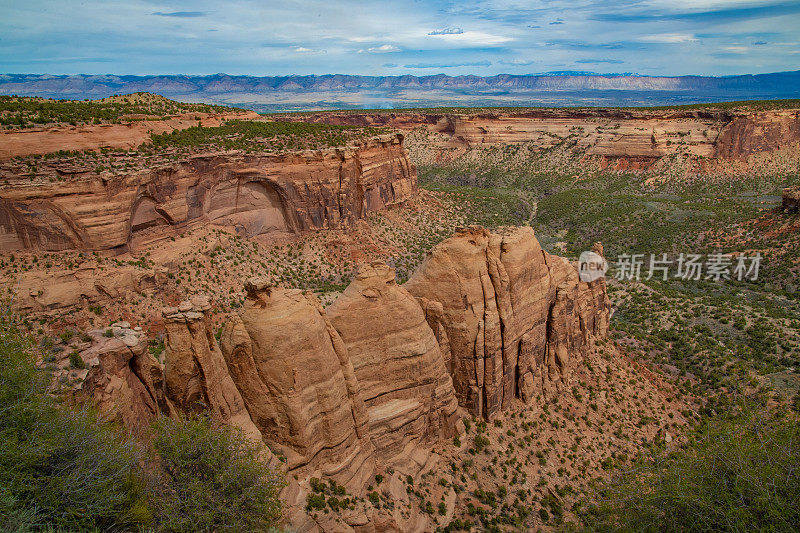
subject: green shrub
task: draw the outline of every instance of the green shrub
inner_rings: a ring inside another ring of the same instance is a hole
[[[307,502],[306,509],[309,511],[316,509],[321,510],[325,508],[326,502],[325,496],[323,494],[311,493],[307,495]]]
[[[71,352],[69,356],[69,361],[72,368],[81,369],[85,368],[85,364],[82,358],[77,350]]]
[[[120,529],[148,521],[149,513],[143,495],[138,466],[141,455],[136,444],[113,427],[100,422],[92,409],[69,409],[59,407],[47,392],[50,376],[36,368],[34,344],[18,331],[8,317],[0,317],[0,453],[0,530],[51,529],[69,530]]]
[[[248,440],[239,429],[214,423],[206,416],[199,415],[177,420],[162,418],[153,425],[154,433],[153,446],[159,458],[160,466],[154,473],[151,483],[151,499],[155,514],[163,529],[174,532],[215,531],[262,531],[277,524],[283,514],[278,494],[284,483],[281,477],[259,459],[265,452],[264,445]]]
[[[792,415],[783,417],[748,411],[733,419],[712,421],[701,429],[686,450],[638,464],[638,468],[605,487],[599,503],[591,508],[584,518],[587,528],[591,530],[658,531],[793,531],[800,522],[800,470],[800,422]]]

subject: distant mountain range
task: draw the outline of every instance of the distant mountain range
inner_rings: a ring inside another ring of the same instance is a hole
[[[658,77],[627,74],[607,75],[579,72],[563,72],[533,75],[451,76],[442,74],[429,76],[364,76],[342,75],[274,76],[257,77],[220,74],[201,76],[169,75],[152,76],[0,74],[0,94],[75,99],[97,98],[133,92],[153,92],[179,101],[215,103],[239,106],[262,112],[323,109],[396,108],[442,106],[561,106],[592,105],[609,106],[662,105],[750,99],[800,98],[800,71],[721,77],[692,76]]]

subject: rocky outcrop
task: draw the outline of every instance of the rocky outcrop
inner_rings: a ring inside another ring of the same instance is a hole
[[[164,395],[162,365],[147,351],[147,340],[140,328],[131,330],[129,323],[119,322],[104,330],[93,330],[87,333],[88,346],[77,352],[85,367],[81,372],[83,375],[75,395],[80,398],[92,398],[104,419],[118,423],[135,432],[146,431],[151,423],[160,415],[170,415],[173,408]],[[60,377],[57,371],[55,377]]]
[[[112,305],[118,301],[131,301],[139,298],[144,294],[152,294],[162,287],[168,275],[165,268],[142,269],[129,265],[120,265],[113,269],[103,268],[99,266],[80,266],[76,268],[54,268],[50,270],[31,270],[19,273],[14,282],[17,295],[14,306],[22,312],[50,315],[60,315],[76,309],[84,309],[94,305]]]
[[[800,211],[800,186],[792,186],[784,189],[782,193],[782,208],[791,212],[796,212]]]
[[[437,442],[460,433],[454,389],[436,338],[427,323],[425,314],[416,299],[396,282],[394,270],[381,262],[361,266],[352,283],[327,311],[330,321],[341,337],[349,355],[369,417],[369,433],[379,459],[388,462],[400,460],[402,455],[411,453],[415,447],[430,447]]]
[[[571,368],[581,359],[587,343],[606,335],[610,308],[603,279],[588,284],[579,281],[576,268],[564,259],[549,255],[541,249],[531,228],[504,228],[493,234],[478,226],[458,230],[455,236],[437,245],[404,287],[420,300],[430,321],[445,333],[450,352],[450,369],[459,403],[477,416],[492,418],[517,397],[531,403],[537,395],[551,395],[568,381]]]
[[[369,434],[368,418],[356,376],[345,345],[327,318],[323,309],[314,296],[303,291],[274,288],[256,277],[246,284],[247,297],[241,314],[225,326],[221,344],[230,373],[264,439],[273,450],[278,450],[286,456],[288,472],[297,475],[325,475],[353,490],[360,491],[365,487],[375,468],[373,449]]]
[[[153,133],[161,134],[196,126],[200,124],[204,127],[216,127],[231,119],[252,119],[260,117],[254,112],[232,110],[226,113],[190,113],[172,116],[162,119],[140,120],[119,124],[84,125],[67,128],[58,127],[27,129],[8,131],[0,131],[0,160],[5,159],[36,154],[45,154],[61,150],[72,151],[93,150],[109,148],[120,149],[132,149],[150,140]]]
[[[800,113],[796,110],[769,111],[741,116],[737,116],[723,127],[714,144],[714,157],[719,158],[745,159],[752,154],[777,150],[781,147],[791,143],[800,141]]]
[[[107,174],[86,166],[53,169],[52,179],[32,179],[15,168],[0,173],[5,180],[0,197],[0,252],[24,249],[55,250],[70,249],[123,251],[175,235],[201,225],[214,224],[232,228],[244,237],[273,232],[296,233],[314,229],[346,228],[368,213],[403,201],[413,194],[417,186],[415,169],[410,165],[403,148],[401,135],[387,135],[364,141],[358,145],[323,151],[311,151],[273,155],[246,155],[230,152],[200,155],[127,174]]]
[[[181,411],[192,412],[211,411],[218,420],[238,427],[252,440],[262,440],[261,433],[251,419],[241,395],[232,379],[213,333],[210,321],[206,313],[211,307],[206,297],[197,297],[189,301],[182,302],[178,307],[165,308],[162,313],[165,319],[166,337],[164,356],[164,388],[166,397]]]

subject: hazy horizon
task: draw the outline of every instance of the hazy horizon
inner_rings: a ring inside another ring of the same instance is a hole
[[[323,75],[330,74],[391,76],[537,74],[565,71],[582,71],[604,75],[631,73],[641,76],[729,76],[793,71],[800,68],[800,2],[781,0],[625,0],[611,5],[593,0],[516,2],[507,0],[451,2],[447,0],[369,3],[348,0],[332,3],[315,0],[296,0],[272,6],[244,0],[221,4],[206,1],[67,1],[56,4],[40,0],[22,3],[0,0],[0,33],[0,72],[63,75],[208,75],[218,73],[253,76]]]

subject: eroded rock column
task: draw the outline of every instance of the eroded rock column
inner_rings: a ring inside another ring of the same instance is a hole
[[[289,473],[332,477],[352,490],[361,491],[373,474],[375,465],[372,445],[369,437],[367,412],[359,392],[359,386],[344,343],[328,320],[319,302],[311,293],[272,287],[265,281],[257,278],[246,282],[247,297],[239,315],[226,325],[221,340],[223,353],[231,374],[256,424],[273,450],[280,450],[287,458]]]
[[[460,424],[456,412],[458,406],[452,383],[436,338],[419,303],[410,293],[396,283],[395,271],[381,261],[361,266],[353,282],[327,311],[331,322],[343,340],[352,363],[369,416],[369,433],[379,458],[385,461],[402,461],[404,455],[412,453],[415,446],[427,447],[441,439],[448,438],[458,433]]]

